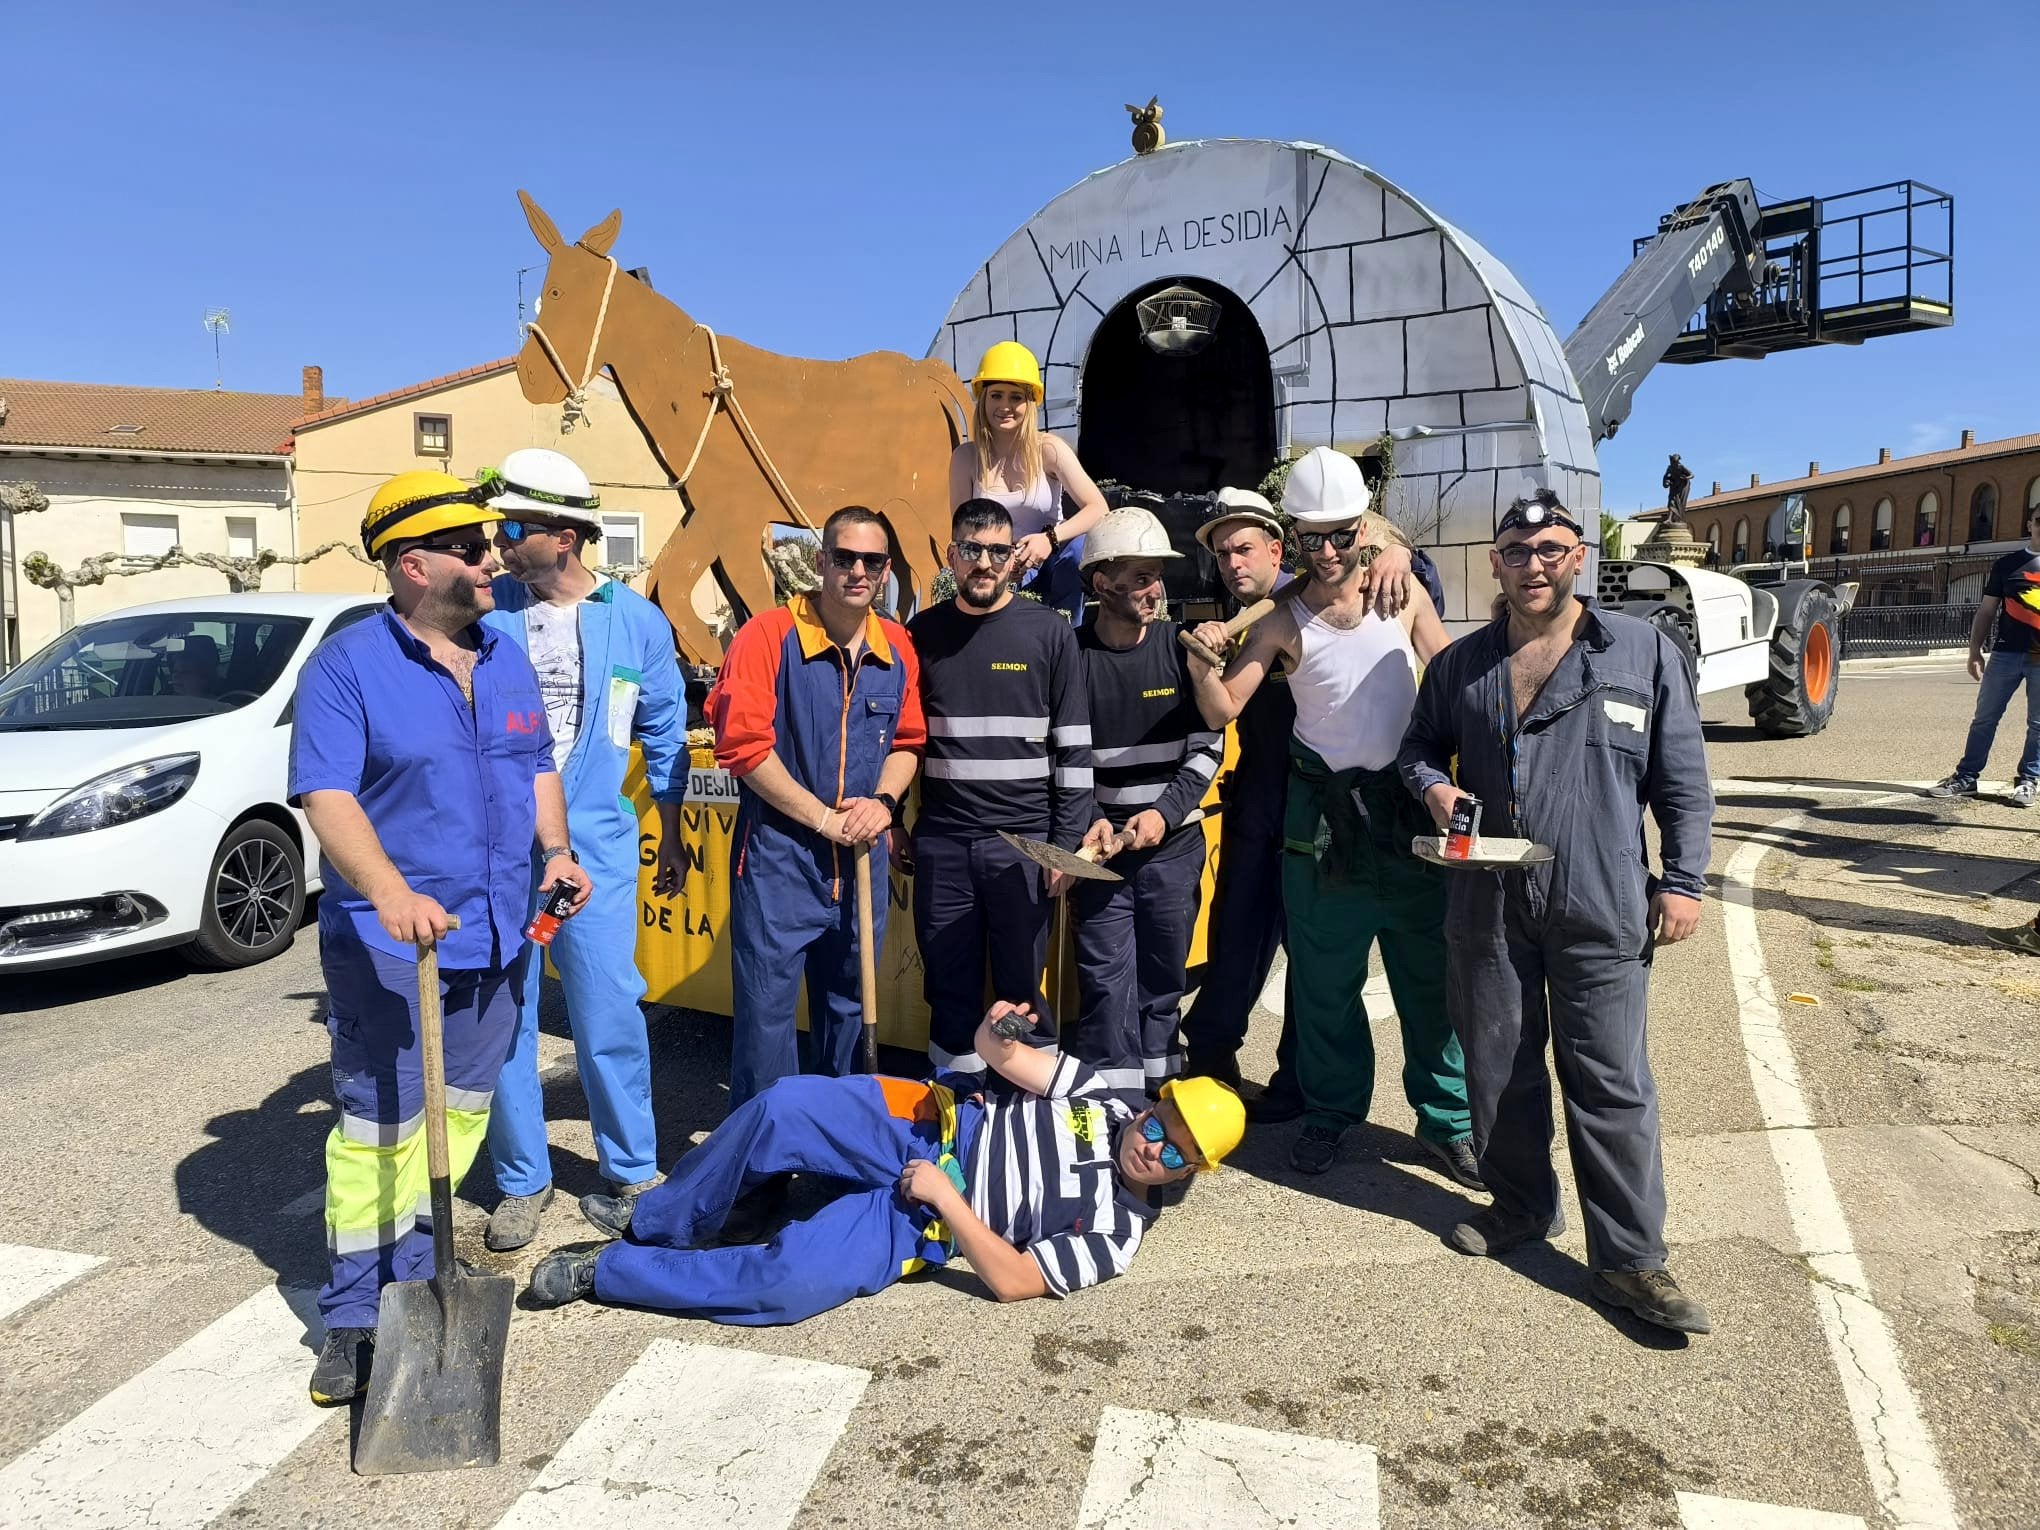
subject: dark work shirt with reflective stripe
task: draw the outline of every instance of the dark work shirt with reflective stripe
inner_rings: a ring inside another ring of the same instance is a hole
[[[1220,760],[1222,735],[1206,726],[1194,701],[1186,653],[1178,640],[1179,624],[1162,619],[1144,629],[1139,643],[1122,650],[1104,644],[1093,621],[1078,631],[1077,640],[1085,668],[1092,721],[1093,789],[1099,812],[1118,828],[1138,812],[1154,808],[1173,831],[1204,797]]]
[[[1113,1153],[1118,1133],[1134,1115],[1096,1071],[1064,1053],[1058,1058],[1045,1096],[1010,1093],[990,1098],[966,1167],[970,1206],[989,1229],[1034,1258],[1052,1295],[1061,1297],[1127,1271],[1155,1211],[1119,1181]]]
[[[478,625],[471,707],[453,677],[389,609],[322,642],[300,672],[294,700],[288,789],[293,806],[314,790],[339,790],[356,797],[383,850],[413,891],[433,898],[462,921],[440,944],[440,963],[455,970],[505,967],[524,944],[535,828],[535,778],[554,771],[552,735],[534,669],[517,645]],[[350,929],[365,945],[408,960],[416,949],[384,932],[372,905],[322,857],[321,929]]]
[[[921,695],[928,733],[921,777],[921,809],[916,831],[980,837],[1001,829],[1073,850],[1096,817],[1092,796],[1091,727],[1081,660],[1074,634],[1062,616],[1037,602],[1017,596],[985,616],[964,613],[951,601],[918,614],[907,628],[921,664]]]

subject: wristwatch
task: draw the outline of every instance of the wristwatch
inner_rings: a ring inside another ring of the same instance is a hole
[[[883,803],[887,808],[891,819],[896,822],[899,816],[900,810],[899,798],[890,793],[879,791],[873,794],[875,800]]]
[[[542,863],[564,855],[579,865],[579,855],[569,846],[562,845],[547,848],[542,851]]]

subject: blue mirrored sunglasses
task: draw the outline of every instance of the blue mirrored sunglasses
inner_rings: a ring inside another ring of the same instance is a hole
[[[507,519],[496,524],[495,531],[507,542],[514,545],[535,534],[551,534],[563,529],[557,525],[534,521]]]
[[[1188,1161],[1180,1150],[1172,1143],[1167,1142],[1166,1131],[1158,1116],[1150,1112],[1141,1124],[1142,1137],[1151,1144],[1164,1144],[1159,1158],[1164,1168],[1173,1172],[1181,1170],[1188,1166]]]

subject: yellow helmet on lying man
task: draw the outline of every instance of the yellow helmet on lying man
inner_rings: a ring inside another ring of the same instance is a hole
[[[1173,1079],[1161,1085],[1160,1096],[1174,1105],[1198,1147],[1203,1171],[1217,1169],[1243,1138],[1247,1122],[1242,1100],[1232,1089],[1213,1079],[1201,1076]]]

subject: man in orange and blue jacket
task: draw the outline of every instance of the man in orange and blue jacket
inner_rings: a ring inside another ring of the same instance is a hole
[[[869,509],[848,506],[829,517],[822,530],[818,590],[748,621],[730,645],[707,704],[719,764],[739,779],[741,790],[731,855],[731,937],[734,1022],[729,1104],[733,1111],[777,1080],[802,1071],[794,1012],[800,981],[808,982],[810,1072],[839,1077],[855,1072],[861,1032],[854,855],[871,846],[880,878],[873,911],[874,942],[882,949],[886,915],[884,842],[926,740],[916,655],[904,629],[870,609],[888,570],[890,541],[884,523]]]

